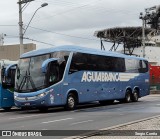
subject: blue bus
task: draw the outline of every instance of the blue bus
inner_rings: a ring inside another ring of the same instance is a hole
[[[34,107],[40,110],[46,110],[50,107],[59,106],[64,106],[68,109],[71,110],[76,108],[77,104],[90,102],[93,101],[98,101],[103,104],[117,100],[128,102],[132,101],[136,102],[139,98],[144,96],[149,95],[149,69],[148,62],[146,59],[122,54],[114,52],[104,51],[76,46],[58,46],[60,47],[36,50],[23,54],[20,58],[17,67],[15,79],[15,90],[14,95],[15,105],[22,108],[25,107]]]
[[[17,61],[12,61],[4,59],[2,60],[0,60],[0,108],[5,109],[3,110],[9,111],[14,105],[14,87],[16,66]],[[6,71],[8,74],[7,76],[5,73]]]

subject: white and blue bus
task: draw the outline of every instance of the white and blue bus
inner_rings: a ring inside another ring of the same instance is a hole
[[[132,56],[128,56],[123,54],[92,49],[75,46],[61,46],[59,47],[36,50],[23,54],[20,58],[17,67],[15,79],[15,90],[14,95],[15,105],[19,107],[35,107],[41,110],[47,110],[47,108],[57,106],[65,106],[66,108],[71,110],[76,108],[77,104],[90,102],[94,101],[98,101],[103,104],[117,100],[122,100],[126,102],[134,101],[138,101],[138,98],[149,95],[149,68],[147,59]]]
[[[6,59],[2,59],[1,61],[0,59],[0,108],[5,109],[3,110],[9,111],[14,105],[14,96],[13,92],[14,88],[16,66],[17,61],[11,61]],[[7,71],[7,75],[6,76],[5,71]]]

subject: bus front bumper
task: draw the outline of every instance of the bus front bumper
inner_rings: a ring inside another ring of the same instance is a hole
[[[16,99],[14,100],[15,104],[15,106],[20,107],[46,107],[51,105],[48,101],[47,95],[46,97],[44,97],[39,99],[33,100],[35,101],[27,100],[22,100],[24,101]]]

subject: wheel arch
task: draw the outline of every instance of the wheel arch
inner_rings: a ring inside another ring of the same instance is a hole
[[[127,103],[131,102],[132,90],[133,89],[129,86],[127,87],[126,87],[124,99],[122,101],[126,103]]]
[[[140,88],[137,86],[136,85],[133,89],[133,92],[135,89],[138,93],[138,98],[140,94]]]
[[[75,89],[71,89],[67,91],[66,97],[66,101],[67,103],[67,98],[69,94],[71,94],[75,95],[75,96],[77,99],[77,103],[79,103],[79,98],[78,91]]]
[[[129,87],[126,87],[125,94],[127,91],[128,89],[132,94],[132,90],[131,86],[127,86]]]

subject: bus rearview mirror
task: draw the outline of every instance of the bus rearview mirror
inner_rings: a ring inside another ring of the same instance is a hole
[[[46,73],[47,71],[48,64],[51,62],[54,62],[55,60],[55,62],[59,60],[59,58],[50,58],[46,60],[42,63],[41,70],[42,68],[42,73]]]
[[[4,75],[7,77],[9,76],[9,73],[11,69],[16,69],[17,65],[18,64],[12,64],[6,67]]]
[[[14,85],[15,81],[14,83],[15,77],[15,72],[17,65],[18,64],[12,64],[6,67],[7,68],[2,69],[1,78],[3,88],[7,89],[10,88],[14,87]]]

